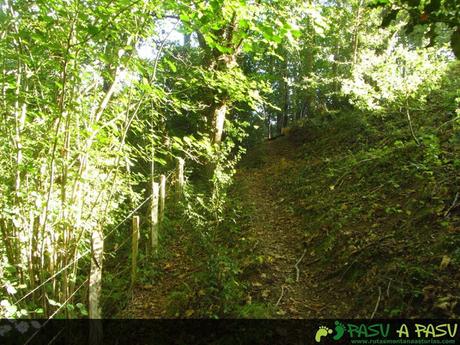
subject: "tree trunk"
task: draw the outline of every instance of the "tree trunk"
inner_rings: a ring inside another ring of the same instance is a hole
[[[358,6],[356,12],[356,18],[354,30],[353,35],[353,64],[354,66],[357,62],[358,58],[359,36],[359,32],[361,23],[361,16],[362,12],[363,0],[358,1]]]
[[[284,70],[284,82],[283,109],[282,124],[282,128],[283,128],[287,127],[289,119],[289,80],[288,82],[289,74],[287,56],[285,57]]]
[[[271,116],[269,112],[266,112],[268,119],[267,117],[268,124],[267,122],[268,128],[268,139],[271,139],[272,137],[272,131],[271,120]]]
[[[99,226],[92,230],[91,247],[91,264],[89,282],[89,319],[102,319],[101,310],[100,299],[102,283],[102,275],[103,253],[103,235],[102,230]]]
[[[215,144],[220,145],[222,138],[227,110],[228,106],[227,105],[227,101],[228,100],[224,99],[213,107],[212,116],[212,143]]]
[[[453,32],[451,38],[450,44],[455,56],[456,56],[457,60],[460,60],[460,26],[458,26],[456,31]]]

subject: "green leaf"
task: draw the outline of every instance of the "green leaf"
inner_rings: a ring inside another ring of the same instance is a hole
[[[231,53],[232,51],[232,49],[221,45],[217,43],[214,44],[215,48],[216,48],[222,53]]]
[[[163,166],[165,166],[167,164],[166,160],[163,159],[156,156],[154,157],[154,161],[158,163]]]
[[[61,305],[62,304],[52,299],[48,299],[49,304],[52,306],[56,306],[60,307]]]
[[[88,312],[85,305],[81,303],[77,303],[76,306],[79,310],[81,315],[86,316],[88,315]]]
[[[174,72],[178,71],[177,70],[177,69],[176,65],[169,60],[167,59],[165,59],[165,61],[168,65],[170,69]]]
[[[181,21],[185,22],[189,22],[190,21],[190,17],[186,14],[185,13],[181,13],[179,17]]]

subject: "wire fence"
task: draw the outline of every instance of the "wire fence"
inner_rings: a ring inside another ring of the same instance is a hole
[[[31,335],[26,341],[24,345],[30,344],[33,339],[37,336],[41,329],[45,327],[49,322],[51,320],[68,304],[77,293],[79,291],[88,283],[89,279],[88,277],[84,282],[80,284],[78,288],[74,290],[72,294],[58,307],[40,327],[40,328]],[[15,302],[15,305],[17,305],[49,282],[81,259],[92,252],[88,249],[82,253],[68,264],[58,271],[51,276],[46,280],[22,297],[22,298]],[[148,197],[134,209],[109,232],[103,239],[104,241],[112,234],[123,224],[136,212],[149,201],[153,197],[151,195]],[[128,242],[129,237],[116,249],[118,250]],[[59,334],[55,335],[59,337]]]
[[[14,303],[14,305],[17,305],[35,292],[37,291],[49,282],[58,276],[70,267],[77,263],[81,259],[91,253],[91,249],[87,249],[87,250],[80,254],[69,263],[44,281],[39,285],[32,290],[27,293]],[[129,219],[129,218],[152,198],[152,194],[133,210],[108,233],[103,239],[104,241]],[[122,245],[126,244],[127,242],[126,240]]]
[[[17,306],[37,291],[71,267],[75,265],[81,259],[92,253],[92,249],[90,248],[81,253],[67,264],[38,285],[15,302],[13,305]],[[57,309],[51,314],[35,333],[32,334],[24,344],[25,345],[29,344],[40,331],[46,325],[57,315],[63,310],[79,291],[89,282],[89,278],[88,278],[80,284],[65,301],[61,303]],[[102,239],[102,242],[106,240],[129,219],[150,200],[154,197],[154,193],[152,193],[137,206],[132,210],[105,235]],[[178,168],[178,184],[179,188],[182,188],[180,181],[184,181],[183,172],[183,160],[179,159],[179,162],[182,162],[182,170]],[[113,255],[126,245],[132,238],[128,236],[116,249],[111,252]],[[171,176],[176,172],[173,170],[165,177],[165,181],[169,181]],[[168,184],[172,186],[173,182]],[[60,335],[57,333],[56,337]]]
[[[56,311],[54,311],[52,315],[41,325],[39,329],[28,338],[24,344],[25,345],[29,344],[33,339],[41,330],[43,328],[48,324],[50,320],[54,318],[67,304],[76,294],[77,292],[85,286],[89,279],[90,278],[87,278],[64,302],[59,307]]]

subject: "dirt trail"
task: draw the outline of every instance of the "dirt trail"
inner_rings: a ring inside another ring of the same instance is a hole
[[[291,190],[279,190],[278,182],[282,181],[284,185],[306,164],[312,163],[298,157],[296,144],[285,137],[266,142],[251,150],[242,163],[235,177],[236,195],[230,197],[238,197],[249,216],[246,224],[240,224],[246,231],[246,236],[256,243],[254,251],[258,259],[257,268],[245,276],[245,282],[250,286],[247,299],[249,303],[261,303],[275,306],[273,318],[322,318],[344,316],[349,316],[345,306],[352,293],[343,289],[331,280],[324,279],[326,268],[320,266],[320,253],[316,252],[314,244],[309,239],[307,221],[293,211],[292,204],[294,199]],[[174,316],[167,313],[168,305],[171,300],[170,293],[177,288],[181,278],[188,275],[192,265],[180,243],[185,239],[177,239],[173,247],[168,249],[173,255],[161,263],[162,267],[162,275],[154,284],[139,284],[127,306],[118,316],[122,318],[161,318]]]
[[[144,319],[152,319],[169,318],[177,316],[168,314],[168,307],[171,302],[171,293],[177,289],[182,282],[184,277],[189,274],[189,271],[193,266],[190,259],[185,251],[182,243],[184,240],[181,234],[176,242],[169,245],[168,249],[172,254],[166,258],[150,265],[159,265],[158,270],[161,274],[148,283],[138,282],[132,293],[131,297],[126,306],[117,316],[119,318]]]
[[[314,249],[308,247],[308,240],[305,235],[305,221],[300,216],[296,216],[289,203],[285,198],[288,192],[275,189],[272,182],[277,179],[289,179],[291,173],[307,162],[296,157],[296,146],[287,138],[280,138],[266,143],[247,157],[245,167],[240,170],[236,178],[236,182],[241,185],[240,192],[244,206],[253,209],[253,215],[249,225],[249,234],[257,243],[257,252],[261,255],[264,263],[260,269],[250,278],[252,287],[250,294],[258,301],[262,301],[276,306],[276,316],[284,318],[310,318],[325,317],[333,315],[334,304],[323,286],[318,286],[317,269],[311,269],[320,259],[314,255]]]

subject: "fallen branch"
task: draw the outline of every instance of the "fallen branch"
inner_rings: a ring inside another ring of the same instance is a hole
[[[460,116],[458,116],[456,117],[451,119],[447,121],[442,124],[437,128],[436,127],[436,131],[440,131],[438,130],[443,127],[445,125],[451,122],[455,121],[460,120]]]
[[[369,161],[374,160],[379,158],[381,157],[377,156],[375,157],[367,158],[362,160],[355,163],[351,166],[350,170],[346,171],[344,174],[339,177],[333,185],[333,188],[338,187],[342,184],[344,180],[344,179],[348,174],[352,173],[355,168],[360,164]],[[339,184],[340,182],[340,185]]]
[[[382,291],[381,292],[381,288],[380,285],[378,289],[379,291],[379,295],[373,312],[370,318],[371,319],[373,319],[378,309],[380,303]]]
[[[308,266],[313,264],[321,260],[321,257],[318,258],[313,260],[305,264],[305,266]]]
[[[326,308],[326,305],[324,305],[320,307],[316,308],[308,305],[306,304],[303,305],[308,309],[318,313],[319,312],[320,312]]]
[[[285,286],[283,285],[281,290],[281,294],[276,304],[275,303],[275,307],[278,307],[284,295],[284,292]]]
[[[368,248],[376,244],[378,244],[382,243],[386,239],[394,237],[394,234],[389,234],[391,235],[387,235],[381,238],[377,241],[372,241],[374,242],[369,243],[356,251],[356,252],[351,255],[353,255],[357,254],[358,256],[355,260],[352,261],[341,275],[339,279],[341,282],[348,271],[349,271],[354,264],[358,262],[359,259],[359,254],[361,253]]]
[[[451,205],[445,213],[444,216],[445,218],[449,216],[449,214],[452,210],[458,206],[457,203],[458,198],[459,196],[459,192],[457,192]]]
[[[367,244],[364,246],[358,249],[356,253],[353,254],[355,254],[359,253],[372,246],[376,244],[380,244],[385,240],[389,238],[395,237],[394,236],[394,234],[390,234],[385,236],[384,236],[375,241],[372,242]]]
[[[390,296],[389,291],[390,293],[390,287],[392,280],[390,277],[386,292],[387,298],[391,297]]]
[[[418,146],[420,146],[420,143],[417,137],[413,128],[410,114],[408,106],[408,99],[406,96],[406,114],[409,124],[411,134],[417,145]]]
[[[304,249],[304,251],[302,255],[298,261],[297,261],[295,265],[296,273],[296,282],[299,282],[300,274],[300,270],[298,266],[300,262],[301,262],[305,255],[307,251],[307,249]]]

